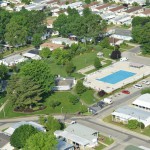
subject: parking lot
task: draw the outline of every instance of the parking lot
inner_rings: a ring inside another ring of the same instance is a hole
[[[142,87],[141,89],[134,87],[135,84],[127,88],[120,90],[120,92],[118,92],[108,97],[108,98],[112,99],[113,103],[114,102],[113,106],[117,107],[117,105],[118,101],[122,100],[126,98],[132,94],[137,92],[140,91],[145,88],[150,87],[150,85],[145,85],[147,84],[143,83],[143,80],[149,81],[150,83],[150,77],[147,78],[142,80],[136,83],[136,84],[140,84]],[[101,111],[106,108],[108,108],[112,105],[109,105],[101,101],[99,102],[98,103],[93,105],[90,107],[89,108],[89,112],[90,110],[92,114],[95,115]],[[124,90],[128,91],[128,93],[123,93]]]

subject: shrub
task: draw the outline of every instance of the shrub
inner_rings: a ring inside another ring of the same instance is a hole
[[[128,123],[128,128],[131,129],[135,129],[139,126],[139,122],[136,120],[129,120]]]
[[[150,93],[150,88],[144,88],[143,90],[142,88],[141,94],[143,94]]]
[[[84,83],[80,80],[77,82],[76,89],[77,94],[81,94],[85,92],[87,88],[82,84]]]
[[[52,100],[50,103],[50,105],[53,109],[61,104],[62,103],[56,100]]]
[[[79,102],[79,98],[78,97],[74,95],[70,95],[69,97],[69,101],[74,105]]]
[[[121,52],[119,50],[116,50],[112,51],[110,58],[111,57],[113,59],[117,59],[121,58]]]
[[[102,90],[98,92],[98,94],[101,98],[102,97],[107,93],[103,90]]]

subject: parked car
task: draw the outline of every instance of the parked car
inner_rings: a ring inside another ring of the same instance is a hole
[[[107,104],[112,104],[113,103],[111,99],[109,98],[104,98],[103,102]]]
[[[133,87],[140,89],[142,88],[142,85],[138,84],[134,84],[136,85],[133,85]]]
[[[129,59],[127,57],[124,57],[120,58],[120,61],[127,61]]]
[[[150,85],[150,82],[146,80],[142,80],[142,83],[148,85]]]
[[[123,90],[122,93],[126,94],[130,94],[131,93],[127,90]]]

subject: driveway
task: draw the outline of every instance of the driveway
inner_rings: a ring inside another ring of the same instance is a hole
[[[141,50],[140,46],[136,46],[138,47],[133,48],[128,51],[126,51],[122,53],[122,57],[126,57],[130,60],[129,61],[137,63],[140,63],[146,65],[150,65],[150,58],[141,56],[138,56],[138,52],[139,54]]]

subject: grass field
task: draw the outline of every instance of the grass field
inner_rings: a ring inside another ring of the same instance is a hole
[[[95,147],[95,150],[104,150],[102,149],[106,148],[106,146],[102,144],[99,144],[99,146]]]
[[[103,119],[104,121],[118,126],[126,129],[130,130],[127,126],[128,125],[125,125],[121,123],[113,122],[112,119],[111,115],[110,115]],[[143,129],[140,129],[140,127],[136,128],[138,129],[133,129],[130,131],[132,131],[145,135],[150,137],[150,127],[147,127]]]
[[[6,105],[5,110],[5,118],[7,118],[23,116],[38,114],[60,114],[61,112],[64,113],[68,113],[73,114],[81,110],[80,109],[81,104],[80,102],[75,105],[73,105],[73,104],[69,102],[69,96],[72,94],[69,92],[57,92],[47,98],[44,103],[45,106],[47,106],[46,109],[39,111],[28,114],[26,113],[22,113],[14,112],[12,106],[12,104],[10,102]],[[62,103],[54,109],[51,107],[50,106],[50,101],[52,100],[56,100],[60,102]],[[3,112],[0,112],[0,118],[4,118],[4,116]]]
[[[98,100],[96,99],[95,99],[93,95],[94,93],[94,91],[92,90],[88,90],[81,95],[81,99],[87,104],[89,105],[94,103]]]

